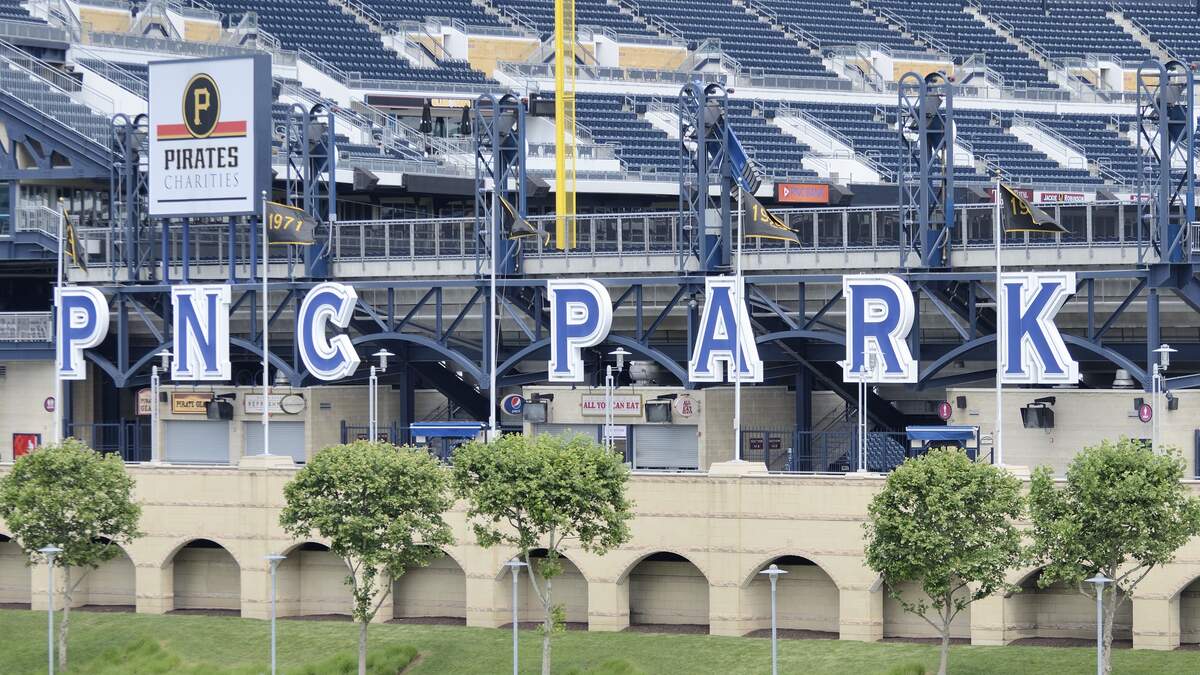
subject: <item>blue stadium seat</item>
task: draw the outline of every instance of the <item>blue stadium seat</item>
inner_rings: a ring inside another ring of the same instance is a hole
[[[645,36],[656,36],[657,34],[628,14],[622,12],[614,5],[602,0],[574,0],[576,26],[587,26],[610,29],[618,34]],[[494,0],[495,5],[515,13],[534,24],[544,40],[548,38],[554,33],[554,3],[546,0]]]
[[[984,9],[988,15],[1001,17],[1014,27],[1018,37],[1038,45],[1052,58],[1058,59],[1095,54],[1116,56],[1123,60],[1137,62],[1151,57],[1149,50],[1137,43],[1107,16],[1108,5],[1092,0],[987,0]]]
[[[1193,0],[1122,0],[1120,7],[1127,17],[1133,20],[1155,40],[1171,53],[1187,62],[1200,61],[1200,8]]]

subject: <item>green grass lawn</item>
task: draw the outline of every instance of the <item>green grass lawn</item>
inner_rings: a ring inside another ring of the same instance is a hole
[[[268,622],[226,617],[119,614],[72,612],[71,672],[93,675],[124,673],[250,674],[264,672],[268,659]],[[673,673],[769,673],[769,641],[764,639],[634,633],[571,632],[555,637],[555,672],[618,675]],[[386,652],[398,663],[406,663],[413,647],[418,655],[407,674],[498,674],[511,669],[511,632],[503,630],[439,626],[377,625],[371,627],[371,652]],[[931,673],[936,669],[937,652],[934,646],[890,643],[870,644],[822,640],[787,640],[780,643],[781,672],[844,675],[881,673],[907,663],[922,663]],[[1094,650],[1079,648],[953,646],[950,672],[965,674],[992,673],[1009,675],[1022,673],[1085,674],[1094,672]],[[352,662],[357,636],[355,625],[345,622],[280,620],[279,625],[279,656],[281,673],[343,672],[338,660]],[[0,672],[16,674],[45,672],[46,613],[0,609],[0,636],[4,636]],[[1200,674],[1200,651],[1158,652],[1119,650],[1114,653],[1114,669],[1120,674]],[[531,631],[521,634],[522,672],[538,672],[541,636]]]

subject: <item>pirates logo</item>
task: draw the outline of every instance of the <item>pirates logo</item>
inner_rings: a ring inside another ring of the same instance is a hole
[[[190,136],[194,138],[207,138],[217,129],[220,112],[220,95],[216,84],[212,77],[205,73],[200,73],[191,78],[183,90],[183,122]]]

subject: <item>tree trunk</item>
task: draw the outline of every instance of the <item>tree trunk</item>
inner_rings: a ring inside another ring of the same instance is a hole
[[[1112,592],[1112,597],[1105,607],[1104,616],[1105,623],[1103,635],[1103,671],[1105,675],[1111,675],[1112,671],[1112,663],[1111,659],[1113,636],[1113,624],[1119,598],[1118,590],[1114,584]],[[1115,574],[1111,577],[1116,578]]]
[[[542,652],[542,675],[550,675],[551,671],[551,638],[554,627],[552,595],[551,592],[552,580],[547,577],[546,582],[544,604],[544,610],[545,614],[543,631]]]
[[[942,620],[940,656],[938,675],[947,675],[950,640],[950,632],[952,617],[952,593],[948,593],[946,597],[947,603],[946,607],[943,611]]]
[[[69,566],[64,566],[64,588],[62,616],[58,632],[58,671],[66,673],[68,664],[67,642],[69,626],[69,613],[71,605],[71,570]]]
[[[362,621],[360,623],[358,653],[358,675],[366,675],[367,657],[367,634],[368,622]]]

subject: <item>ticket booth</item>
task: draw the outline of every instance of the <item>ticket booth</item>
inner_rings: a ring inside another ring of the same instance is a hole
[[[418,422],[410,425],[410,431],[414,444],[427,446],[430,452],[441,460],[448,462],[453,452],[458,446],[481,437],[485,424],[477,422],[448,422]]]

